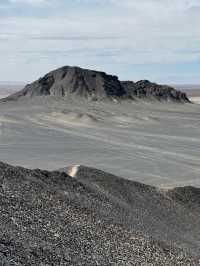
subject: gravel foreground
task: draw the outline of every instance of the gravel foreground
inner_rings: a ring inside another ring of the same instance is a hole
[[[199,203],[199,190],[192,188],[177,189],[169,191],[159,191],[155,188],[113,176],[98,170],[85,167],[77,167],[73,173],[73,178],[65,172],[71,173],[73,169],[68,168],[57,172],[50,172],[42,170],[31,170],[0,163],[0,204],[1,218],[0,227],[0,265],[88,265],[170,265],[200,265],[200,261],[197,257],[199,247],[198,234],[194,242],[187,241],[178,236],[187,228],[183,226],[188,222],[183,213],[193,221],[190,229],[195,238],[199,216],[198,217]],[[170,224],[174,220],[183,220],[180,226],[180,231],[176,233],[175,239],[176,245],[169,244],[169,239],[165,234],[168,230],[170,236],[177,225]],[[150,230],[153,219],[159,228]],[[145,212],[149,219],[149,225],[147,220],[141,220]],[[161,218],[163,209],[166,209],[166,217]],[[157,239],[164,227],[166,229],[161,237]],[[184,250],[177,244],[183,241]],[[154,217],[160,212],[160,216]],[[165,219],[166,223],[162,225]]]

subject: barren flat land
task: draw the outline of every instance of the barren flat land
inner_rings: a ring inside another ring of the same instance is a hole
[[[200,104],[200,85],[185,85],[182,90],[187,93],[187,94],[191,101],[197,104]]]
[[[18,90],[19,90],[25,85],[23,84],[10,84],[2,82],[2,84],[0,81],[0,98],[2,98],[6,97],[11,94],[17,91]]]
[[[200,160],[199,156],[200,144],[200,104],[183,104],[163,103],[138,100],[134,102],[96,102],[65,99],[65,98],[45,97],[37,97],[33,99],[23,99],[0,104],[0,160],[14,165],[18,165],[30,168],[39,168],[53,170],[76,164],[91,166],[126,178],[144,183],[161,187],[169,187],[190,185],[200,187]]]

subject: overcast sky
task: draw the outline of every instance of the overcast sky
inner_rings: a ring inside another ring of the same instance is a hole
[[[77,65],[83,67],[105,71],[109,73],[118,75],[121,79],[137,80],[142,79],[166,83],[200,83],[200,0],[0,0],[0,81],[22,81],[29,82],[34,80],[53,69],[65,65]]]

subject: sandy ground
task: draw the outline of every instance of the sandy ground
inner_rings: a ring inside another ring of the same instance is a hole
[[[200,97],[198,96],[192,96],[194,97],[190,97],[190,99],[193,103],[200,104]]]
[[[10,95],[8,94],[10,93],[6,93],[0,92],[0,99],[4,98]]]
[[[130,179],[161,187],[170,187],[186,185],[200,186],[200,160],[199,156],[200,144],[200,105],[194,104],[171,104],[139,102],[131,103],[105,103],[72,101],[64,99],[58,99],[46,97],[32,100],[23,99],[17,102],[0,103],[0,160],[6,162],[31,168],[57,169],[76,164],[92,166]]]
[[[12,94],[24,87],[24,84],[17,85],[11,84],[10,85],[6,84],[1,84],[0,82],[0,99],[3,98],[4,98],[10,95],[11,94]]]

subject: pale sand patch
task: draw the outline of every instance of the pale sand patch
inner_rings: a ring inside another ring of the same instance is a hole
[[[74,166],[69,170],[68,170],[67,174],[72,177],[74,177],[72,178],[76,177],[76,175],[79,169],[80,165],[76,165]]]
[[[0,94],[0,99],[2,99],[8,96],[8,94]]]
[[[3,126],[5,122],[6,123],[19,123],[19,122],[11,118],[4,116],[0,116],[0,126]]]
[[[197,97],[190,97],[190,99],[193,103],[200,104],[200,97],[196,96]]]
[[[160,191],[167,192],[175,189],[175,187],[171,186],[165,186],[167,187],[162,187],[161,186]]]
[[[41,120],[45,120],[51,122],[52,122],[63,125],[86,126],[90,126],[94,125],[98,122],[99,122],[97,118],[87,113],[83,113],[69,112],[68,113],[52,112],[51,114],[47,115],[38,116]]]

